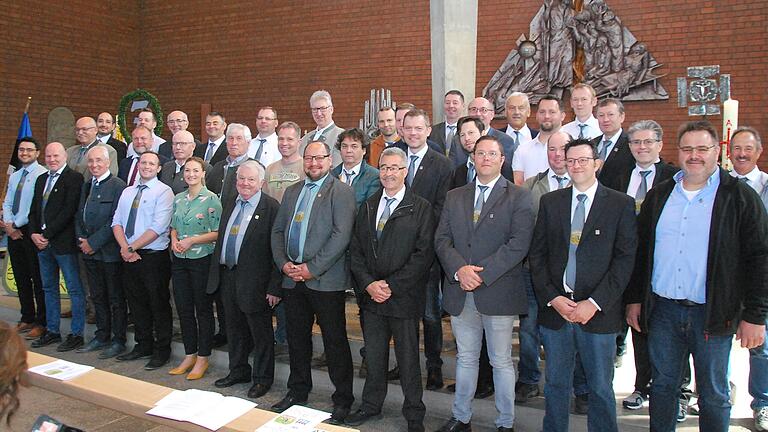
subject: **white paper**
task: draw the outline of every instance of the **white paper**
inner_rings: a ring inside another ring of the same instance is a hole
[[[56,360],[56,361],[31,368],[27,371],[52,378],[63,381],[70,380],[86,373],[94,369],[92,366],[78,364],[62,360]]]
[[[219,393],[190,389],[185,391],[174,391],[155,403],[155,407],[149,410],[146,414],[181,421],[185,421],[205,427],[211,430],[216,430],[236,419],[255,407],[255,403],[235,397],[225,397]]]
[[[294,405],[281,414],[267,423],[255,430],[259,432],[313,432],[318,424],[332,416],[328,413],[299,405]]]
[[[188,420],[190,422],[212,430],[216,430],[222,427],[245,414],[256,406],[256,404],[244,399],[233,397],[225,397],[222,401],[214,407],[205,410],[195,415]]]

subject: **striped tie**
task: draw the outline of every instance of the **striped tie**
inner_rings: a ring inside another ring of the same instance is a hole
[[[473,214],[473,224],[477,224],[480,218],[480,217],[485,199],[485,192],[488,188],[488,186],[478,185],[477,187],[480,191],[475,202]]]
[[[577,197],[578,203],[575,209],[572,221],[571,222],[571,232],[569,244],[569,251],[566,269],[566,283],[571,290],[575,290],[576,266],[576,253],[580,240],[585,221],[585,201],[588,195],[584,194],[578,194]]]
[[[381,239],[380,238],[383,232],[384,226],[386,225],[387,221],[391,214],[391,210],[390,206],[397,198],[389,198],[385,196],[384,198],[386,201],[385,207],[378,221],[376,229],[377,239]]]

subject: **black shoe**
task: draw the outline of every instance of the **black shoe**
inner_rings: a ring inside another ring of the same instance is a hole
[[[395,365],[395,367],[387,372],[387,380],[390,381],[398,381],[400,378],[399,365]]]
[[[444,386],[441,368],[429,368],[428,371],[427,379],[425,388],[428,390],[438,390]]]
[[[359,368],[358,377],[361,378],[366,378],[367,376],[367,370],[368,370],[367,366],[367,362],[364,357]]]
[[[149,371],[158,369],[166,365],[169,361],[169,356],[153,355],[148,363],[144,367],[144,369]]]
[[[575,397],[574,410],[576,414],[581,415],[585,415],[588,413],[589,405],[589,394],[585,394],[581,395],[578,395]]]
[[[307,398],[301,399],[295,397],[289,394],[284,397],[284,398],[270,407],[271,411],[280,413],[286,410],[294,405],[303,405],[307,403]]]
[[[456,388],[456,384],[454,383],[447,385],[446,388],[446,389],[448,392],[455,393]]]
[[[99,341],[97,338],[93,338],[89,343],[77,349],[76,352],[81,353],[97,351],[101,350],[108,347],[110,345],[109,342],[105,342]]]
[[[55,343],[61,342],[62,340],[61,335],[57,333],[45,332],[42,336],[31,343],[31,348],[39,348]]]
[[[328,364],[325,352],[324,352],[312,359],[311,364],[311,368],[319,368],[326,367]]]
[[[325,421],[325,423],[333,425],[343,425],[346,418],[350,412],[350,407],[335,406],[333,410],[330,418]]]
[[[476,399],[484,399],[493,395],[496,392],[492,383],[490,384],[484,384],[477,387],[474,397]]]
[[[512,427],[509,428],[505,427],[501,426],[503,427],[498,427],[497,430],[499,432],[514,432],[514,428]]]
[[[127,353],[119,355],[116,358],[117,361],[131,361],[141,359],[147,359],[152,357],[152,353],[145,353],[138,351],[134,348],[133,350]]]
[[[248,391],[247,396],[248,398],[255,399],[264,396],[270,389],[272,385],[262,384],[257,383],[252,386]]]
[[[540,390],[537,384],[530,384],[519,382],[517,382],[515,392],[515,402],[522,404],[528,402],[530,398],[536,397],[540,395]]]
[[[81,347],[84,343],[83,337],[69,334],[66,339],[62,343],[57,346],[56,351],[59,352],[67,352]]]
[[[212,347],[215,348],[219,348],[227,344],[227,336],[221,333],[218,333],[213,336],[212,341]]]
[[[471,432],[471,422],[467,423],[463,423],[453,417],[437,431],[439,432]]]
[[[126,349],[125,345],[118,342],[113,342],[110,346],[102,351],[98,356],[99,359],[107,359],[115,357],[123,353]]]
[[[251,381],[250,377],[235,377],[230,374],[223,378],[219,379],[214,382],[214,386],[218,388],[225,388],[230,387],[236,384],[243,383],[248,383]]]
[[[344,422],[345,425],[352,426],[359,426],[371,419],[380,419],[383,417],[381,413],[374,413],[368,412],[362,409],[358,409],[357,411],[347,416]]]

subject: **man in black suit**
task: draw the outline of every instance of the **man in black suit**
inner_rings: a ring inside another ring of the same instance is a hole
[[[98,130],[97,137],[102,143],[109,145],[114,148],[117,154],[117,158],[116,162],[119,166],[119,162],[126,158],[127,146],[123,141],[118,140],[113,137],[113,133],[116,126],[112,116],[109,112],[101,112],[97,118],[97,126]]]
[[[491,123],[495,115],[495,108],[492,102],[482,97],[479,97],[472,100],[468,107],[468,116],[480,119],[485,125],[486,134],[495,138],[501,143],[504,149],[505,158],[510,164],[518,145],[513,139],[504,133],[491,127]],[[450,154],[450,158],[455,168],[466,163],[469,153],[462,148],[458,135],[453,140]]]
[[[224,144],[225,138],[225,132],[227,128],[226,120],[223,114],[213,111],[207,115],[206,120],[205,127],[208,138],[207,142],[196,146],[194,155],[202,158],[212,166],[227,157],[227,148]]]
[[[226,150],[228,154],[225,158],[214,164],[206,175],[206,184],[207,188],[221,197],[222,207],[226,207],[229,202],[235,199],[237,195],[236,184],[236,170],[239,165],[248,159],[247,152],[251,139],[251,132],[247,125],[236,123],[232,123],[227,127],[226,136]]]
[[[83,182],[83,175],[66,166],[66,153],[62,144],[57,142],[52,142],[45,147],[45,157],[48,173],[38,176],[29,217],[30,236],[38,251],[38,258],[45,297],[47,330],[41,337],[32,343],[32,348],[39,348],[61,340],[60,329],[60,306],[59,269],[63,274],[72,305],[71,334],[57,347],[57,351],[69,351],[83,346],[83,334],[85,322],[85,297],[79,274],[74,222]]]
[[[485,125],[480,119],[467,116],[460,119],[457,125],[457,133],[462,147],[469,155],[466,163],[455,168],[451,184],[450,189],[454,189],[474,181],[476,175],[476,171],[472,154],[477,140],[487,132]],[[513,172],[510,163],[505,158],[502,163],[501,174],[508,180],[513,181]]]
[[[132,132],[132,141],[131,146],[133,155],[126,158],[120,161],[118,169],[118,177],[124,181],[127,186],[132,186],[140,180],[139,167],[139,161],[141,154],[152,149],[152,132],[146,127],[139,125]],[[162,156],[158,155],[162,164],[168,160]]]
[[[405,141],[408,147],[408,175],[405,183],[415,194],[427,200],[432,206],[436,222],[440,216],[453,173],[453,168],[448,158],[428,147],[427,137],[431,130],[428,113],[419,109],[412,109],[404,116],[403,131]],[[425,353],[427,360],[427,378],[426,389],[437,390],[443,387],[441,354],[443,341],[442,332],[440,296],[440,282],[441,272],[439,264],[435,263],[431,266],[429,281],[427,282],[426,307],[423,320]]]
[[[237,199],[232,201],[224,208],[209,274],[207,293],[212,294],[220,290],[229,325],[226,329],[229,346],[229,375],[214,382],[216,388],[228,387],[236,383],[254,381],[248,392],[248,398],[259,398],[268,392],[274,380],[274,351],[272,321],[272,310],[282,298],[281,276],[273,260],[270,240],[272,228],[280,204],[275,199],[261,192],[264,174],[264,169],[257,161],[247,160],[237,168],[236,179]],[[248,364],[252,350],[255,354],[253,368]]]
[[[432,126],[432,130],[428,139],[438,144],[443,150],[444,156],[449,156],[453,139],[458,133],[457,122],[464,112],[465,102],[463,94],[458,90],[451,90],[445,93],[443,110],[444,108],[445,121]]]
[[[533,274],[534,286],[539,308],[538,320],[542,340],[547,356],[545,393],[546,405],[543,430],[561,432],[568,431],[569,406],[576,352],[581,357],[590,390],[588,420],[589,430],[618,432],[613,385],[615,334],[620,330],[623,316],[622,297],[632,271],[637,243],[637,235],[633,200],[625,194],[603,187],[595,177],[601,165],[595,147],[586,138],[569,141],[566,148],[566,164],[573,186],[551,192],[542,196],[529,258]]]
[[[164,183],[170,187],[175,195],[189,188],[183,177],[183,173],[184,165],[189,158],[192,157],[195,146],[193,135],[189,131],[182,130],[174,134],[172,138],[173,152],[173,159],[163,164],[160,174],[160,181]],[[205,169],[207,172],[210,168],[206,163]]]
[[[98,357],[103,359],[115,357],[125,351],[127,319],[127,307],[122,281],[120,250],[112,231],[111,224],[121,194],[125,186],[125,182],[108,172],[109,154],[103,146],[97,146],[88,151],[87,156],[90,178],[83,184],[75,224],[78,245],[82,254],[95,311],[96,327],[95,337],[77,352],[87,352],[103,350]]]
[[[628,145],[628,135],[622,129],[622,124],[625,119],[624,107],[621,100],[609,98],[600,101],[597,106],[597,117],[602,135],[591,141],[597,148],[599,158],[602,162],[602,167],[599,172],[598,179],[604,186],[624,192],[618,187],[618,177],[627,170],[631,170],[635,163]]]
[[[158,153],[168,159],[174,159],[173,136],[178,132],[187,130],[189,123],[187,114],[182,111],[176,110],[168,114],[166,122],[166,125],[171,133],[171,138],[159,146]],[[201,143],[193,136],[192,141],[194,143],[193,150],[197,148]]]

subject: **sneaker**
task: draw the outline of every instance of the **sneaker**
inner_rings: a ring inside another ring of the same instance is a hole
[[[638,391],[634,391],[634,392],[625,398],[622,403],[623,407],[627,409],[633,410],[637,410],[643,407],[643,406],[646,401],[646,396],[642,393]]]
[[[683,422],[687,419],[688,411],[688,405],[686,401],[680,401],[679,404],[679,408],[677,418],[677,422],[679,423]]]
[[[768,407],[762,407],[754,410],[754,415],[755,429],[758,431],[768,431]]]

